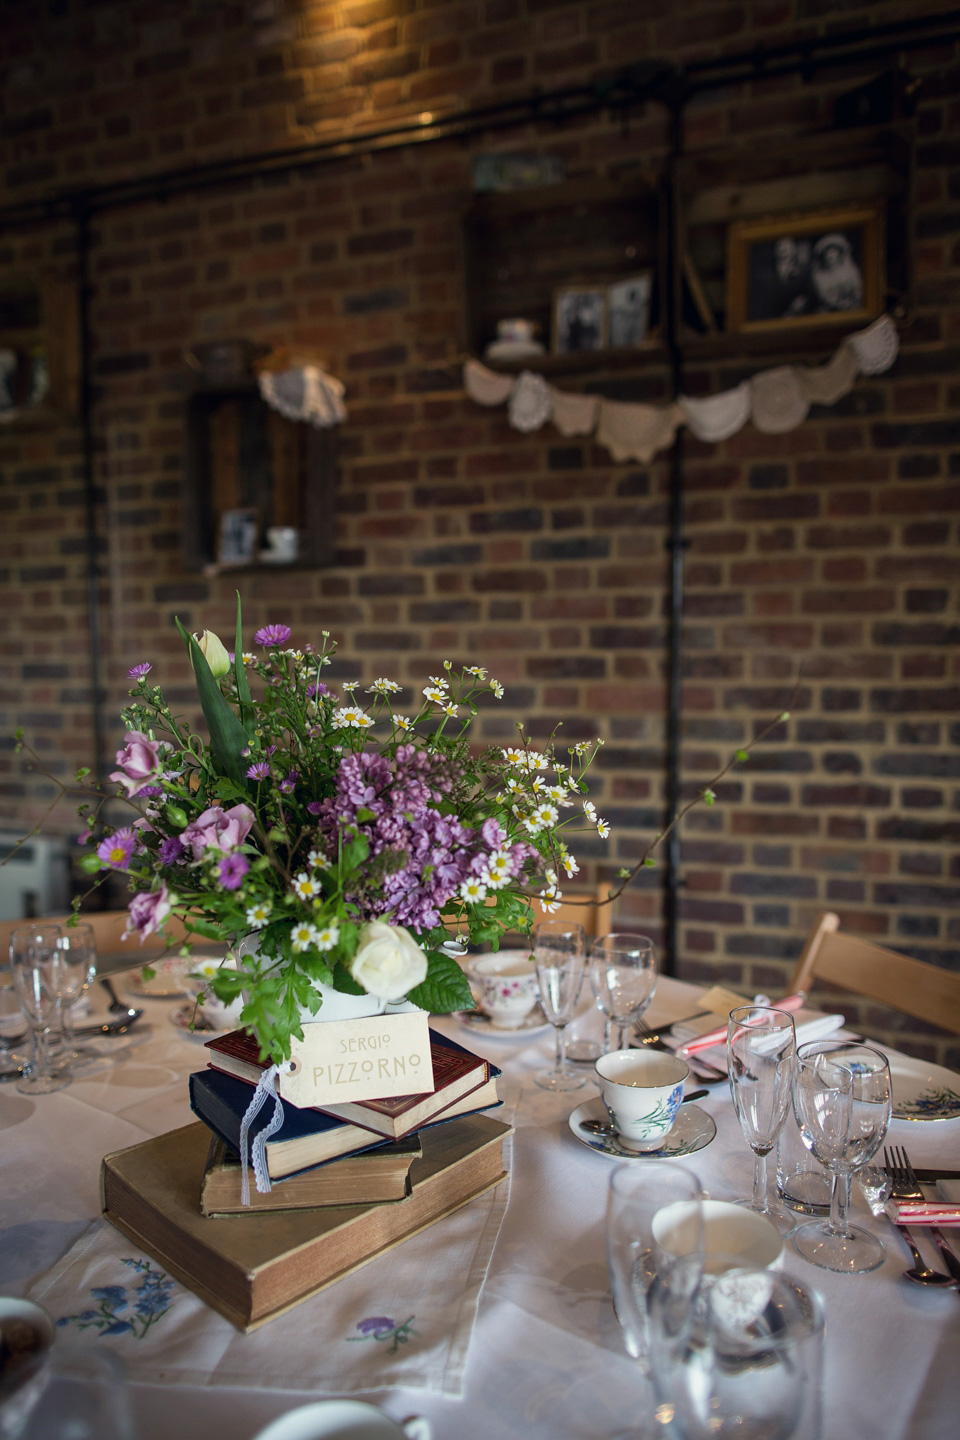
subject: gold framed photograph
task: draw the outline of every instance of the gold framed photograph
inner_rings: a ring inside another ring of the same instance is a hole
[[[555,354],[601,350],[607,346],[607,293],[605,287],[574,286],[560,289],[554,292],[552,349]]]
[[[727,263],[727,330],[749,332],[836,322],[853,326],[872,320],[882,312],[885,292],[885,213],[882,199],[837,207],[734,222],[729,229]]]

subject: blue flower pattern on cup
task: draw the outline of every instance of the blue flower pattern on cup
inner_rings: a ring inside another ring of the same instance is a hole
[[[142,1276],[140,1283],[134,1286],[132,1299],[125,1284],[91,1287],[91,1295],[98,1305],[69,1316],[60,1317],[56,1322],[58,1329],[74,1323],[80,1329],[95,1328],[101,1337],[125,1334],[142,1340],[149,1330],[174,1305],[173,1292],[176,1282],[161,1271],[155,1271],[149,1262],[143,1259],[125,1258],[121,1261]]]
[[[672,1090],[665,1100],[658,1103],[645,1119],[644,1123],[652,1136],[657,1134],[666,1135],[673,1126],[683,1096],[684,1082],[680,1081]],[[626,1128],[618,1119],[616,1113],[606,1100],[603,1101],[614,1126],[621,1131]]]
[[[401,1344],[407,1343],[417,1333],[412,1327],[415,1316],[411,1315],[406,1321],[399,1323],[390,1317],[380,1316],[368,1317],[358,1322],[355,1328],[362,1333],[346,1337],[349,1342],[372,1340],[383,1343],[391,1342],[387,1354],[395,1354]]]

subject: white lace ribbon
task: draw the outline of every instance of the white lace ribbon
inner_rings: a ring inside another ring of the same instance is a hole
[[[283,1125],[283,1106],[276,1089],[276,1080],[279,1075],[292,1073],[294,1067],[289,1060],[278,1064],[273,1064],[262,1074],[241,1122],[240,1136],[241,1184],[241,1201],[244,1206],[250,1205],[249,1176],[248,1165],[253,1165],[256,1188],[259,1193],[269,1193],[271,1189],[266,1160],[266,1143]],[[249,1133],[250,1127],[266,1101],[272,1097],[274,1101],[274,1113],[267,1125],[255,1135],[250,1153]]]

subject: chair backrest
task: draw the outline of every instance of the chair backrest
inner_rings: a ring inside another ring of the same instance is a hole
[[[814,979],[818,978],[960,1035],[960,975],[881,947],[867,940],[839,933],[839,917],[832,912],[823,912],[809,939],[790,982],[790,990],[809,992]]]
[[[124,910],[83,913],[79,918],[93,928],[99,956],[114,956],[130,953],[130,967],[163,953],[171,947],[156,935],[147,936],[142,945],[138,936],[133,934],[124,939],[123,933],[128,921],[128,913]],[[32,922],[22,919],[0,922],[0,964],[7,955],[12,930]],[[167,925],[172,945],[177,945],[187,937],[187,932],[180,922],[171,918]],[[71,917],[68,913],[59,915],[37,917],[37,923],[65,924]]]

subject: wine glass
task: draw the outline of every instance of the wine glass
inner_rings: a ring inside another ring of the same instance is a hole
[[[816,1293],[773,1271],[745,1263],[742,1257],[722,1260],[719,1273],[703,1275],[692,1257],[682,1257],[662,1269],[648,1296],[648,1332],[657,1424],[650,1431],[679,1440],[716,1440],[725,1437],[757,1436],[767,1440],[796,1440],[819,1435],[824,1323],[822,1303]]]
[[[674,1162],[656,1159],[617,1165],[610,1177],[607,1211],[607,1248],[614,1307],[630,1355],[648,1369],[648,1295],[660,1271],[682,1254],[695,1266],[696,1280],[703,1265],[704,1235],[702,1185],[694,1172]]]
[[[12,974],[8,961],[0,956],[0,1077],[11,1077],[19,1074],[26,1059],[18,1048],[26,1037],[24,1016],[15,991]]]
[[[885,1137],[891,1114],[892,1101],[891,1080],[887,1060],[879,1051],[856,1042],[830,1039],[808,1042],[798,1049],[793,1103],[803,1142],[832,1177],[830,1218],[802,1225],[791,1241],[799,1254],[817,1266],[844,1273],[864,1273],[882,1265],[885,1254],[881,1241],[862,1228],[849,1225],[848,1217],[853,1173],[870,1162]]]
[[[653,942],[646,936],[621,932],[611,932],[594,941],[590,953],[589,976],[596,1002],[606,1017],[604,1049],[609,1052],[612,1023],[616,1022],[618,1029],[617,1049],[624,1049],[626,1030],[635,1024],[649,1004],[656,988],[657,972]]]
[[[571,1069],[566,1059],[564,1030],[574,1011],[581,989],[584,972],[584,932],[582,926],[548,920],[537,925],[534,931],[534,957],[539,987],[541,1006],[548,1020],[555,1027],[556,1043],[556,1062],[553,1069],[535,1074],[534,1081],[543,1088],[560,1092],[581,1088],[586,1082],[586,1076]]]
[[[92,982],[96,972],[97,951],[94,928],[84,921],[62,927],[58,946],[61,963],[60,1007],[62,1030],[62,1049],[57,1050],[56,1057],[61,1063],[70,1063],[83,1056],[97,1053],[87,1048],[76,1048],[74,1032],[73,1008]]]
[[[747,1005],[731,1010],[728,1021],[727,1044],[728,1071],[733,1101],[743,1134],[755,1155],[753,1195],[739,1203],[767,1217],[783,1236],[791,1233],[796,1225],[795,1217],[770,1193],[767,1170],[767,1156],[775,1147],[790,1104],[796,1042],[793,1018],[788,1012],[769,1007]]]
[[[33,1051],[15,1088],[27,1095],[45,1094],[61,1089],[70,1083],[70,1074],[58,1066],[52,1066],[49,1050],[50,1027],[56,1023],[62,977],[59,943],[62,932],[58,925],[38,923],[15,928],[10,937],[10,960],[15,990],[31,1032]]]

